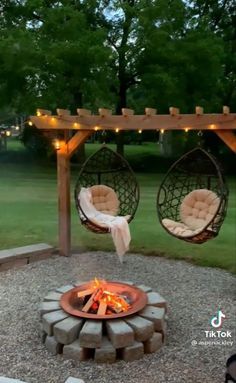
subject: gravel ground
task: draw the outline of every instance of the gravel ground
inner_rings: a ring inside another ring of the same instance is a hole
[[[214,383],[223,383],[226,360],[235,350],[235,277],[222,270],[198,267],[181,261],[168,260],[156,257],[148,257],[132,254],[126,256],[124,265],[120,265],[114,253],[84,253],[67,258],[57,256],[19,268],[0,273],[0,375],[21,379],[29,383],[63,383],[69,375],[83,379],[87,383]],[[130,280],[137,284],[146,284],[165,297],[168,303],[169,311],[167,343],[158,353],[144,356],[141,360],[130,363],[120,361],[110,365],[99,365],[92,361],[86,362],[77,362],[63,359],[61,355],[55,357],[48,354],[40,339],[38,305],[49,291],[77,280],[91,280],[94,276],[110,279]],[[221,339],[206,339],[204,331],[210,329],[209,321],[219,308],[226,314],[222,329],[232,331],[232,338],[223,338],[227,342],[231,341],[234,345],[192,345],[192,341],[221,340]]]

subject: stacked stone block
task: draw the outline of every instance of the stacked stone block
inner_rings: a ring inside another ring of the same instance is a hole
[[[60,305],[60,299],[63,293],[64,293],[75,287],[72,285],[63,286],[48,294],[40,306],[40,315],[42,319],[42,331],[41,338],[49,352],[54,355],[62,353],[65,358],[81,361],[93,358],[97,363],[113,363],[118,359],[122,359],[127,362],[139,359],[143,357],[144,353],[153,353],[158,351],[162,347],[166,337],[166,324],[165,317],[167,309],[166,300],[157,293],[152,291],[150,287],[142,285],[138,287],[147,293],[147,304],[144,309],[134,315],[123,317],[119,319],[95,320],[75,317],[63,311]]]

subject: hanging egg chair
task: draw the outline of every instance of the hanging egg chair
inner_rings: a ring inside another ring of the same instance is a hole
[[[133,219],[139,203],[139,187],[134,173],[126,160],[121,156],[106,146],[104,146],[88,158],[82,167],[77,180],[74,194],[76,207],[80,217],[81,222],[86,228],[95,233],[102,234],[110,232],[110,228],[106,225],[103,225],[90,218],[86,212],[82,207],[81,195],[83,188],[89,189],[92,204],[95,209],[100,212],[112,216],[120,216],[125,217],[128,223]]]
[[[202,148],[198,147],[188,152],[172,165],[161,184],[157,196],[157,211],[159,220],[164,229],[173,236],[179,239],[196,244],[200,244],[217,236],[226,215],[228,196],[228,189],[226,184],[220,167],[215,158]]]

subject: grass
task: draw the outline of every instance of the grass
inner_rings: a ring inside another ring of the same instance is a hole
[[[1,203],[0,234],[0,249],[15,247],[40,242],[46,242],[57,246],[57,196],[56,173],[55,167],[46,167],[33,162],[27,164],[7,162],[2,162],[0,153],[0,199]],[[236,241],[235,237],[236,199],[235,191],[236,181],[233,177],[228,179],[231,192],[229,202],[228,214],[218,237],[202,245],[193,245],[176,239],[168,235],[162,228],[157,220],[156,207],[156,193],[163,174],[146,174],[140,173],[136,175],[140,183],[141,198],[136,217],[132,222],[130,226],[132,236],[131,251],[151,255],[159,255],[171,258],[188,260],[202,266],[219,267],[235,273],[236,269]],[[72,197],[72,247],[88,250],[113,250],[113,245],[109,235],[96,235],[89,232],[80,225],[78,217],[74,207],[74,202]],[[130,158],[139,152],[139,156],[143,156],[145,152],[155,154],[156,144],[141,146],[127,146],[127,157]],[[72,166],[71,192],[72,196],[78,171]],[[11,147],[13,157],[19,150],[19,146],[14,143]],[[90,152],[96,149],[96,145],[88,144],[86,151]]]

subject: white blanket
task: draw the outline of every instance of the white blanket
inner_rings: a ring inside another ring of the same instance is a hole
[[[111,231],[112,238],[116,249],[117,254],[121,263],[123,262],[123,256],[129,249],[129,244],[131,239],[129,227],[127,220],[124,217],[118,216],[115,217],[107,214],[102,213],[97,210],[92,203],[92,197],[91,192],[89,188],[81,188],[81,190],[78,197],[80,201],[80,205],[82,210],[80,214],[82,220],[86,218],[83,214],[83,211],[87,218],[99,226],[108,227]]]

